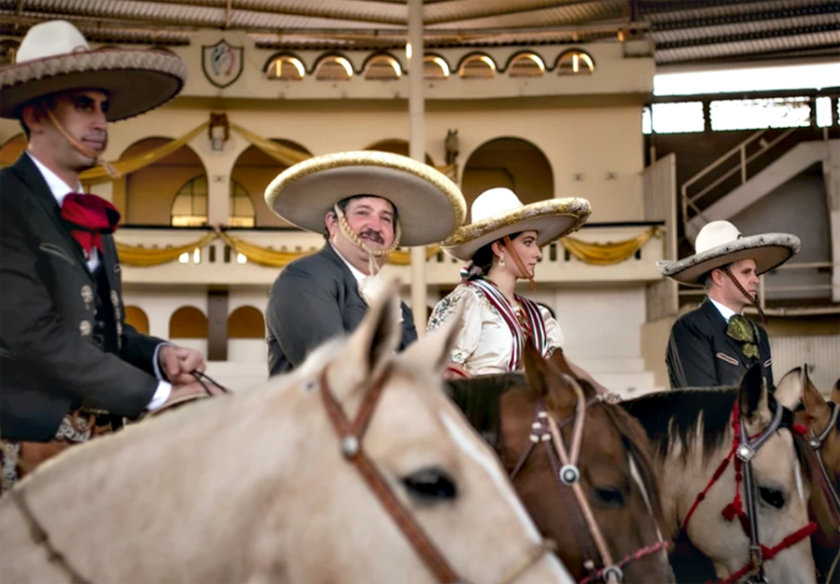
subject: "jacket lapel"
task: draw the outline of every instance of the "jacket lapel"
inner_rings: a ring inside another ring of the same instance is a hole
[[[29,187],[34,199],[50,218],[54,225],[57,232],[61,234],[65,242],[65,247],[81,264],[85,271],[89,274],[85,258],[81,248],[62,221],[60,215],[60,210],[54,197],[45,180],[36,166],[30,159],[29,154],[23,153],[11,168],[17,174],[24,184]]]
[[[741,344],[736,340],[726,334],[727,324],[726,320],[714,304],[707,298],[705,299],[702,306],[704,313],[710,322],[715,334],[719,341],[724,343],[733,353],[733,355],[743,366],[744,362],[744,357]]]
[[[365,304],[368,304],[361,295],[359,290],[358,283],[356,279],[345,262],[337,253],[329,242],[327,242],[320,252],[332,262],[340,269],[346,284],[355,294],[359,300]]]

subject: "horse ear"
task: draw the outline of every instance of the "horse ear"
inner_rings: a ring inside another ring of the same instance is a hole
[[[546,396],[548,392],[548,381],[549,371],[548,364],[531,342],[526,342],[524,347],[523,358],[526,378],[528,382],[528,385],[534,394],[534,399],[538,399]]]
[[[461,329],[463,306],[459,305],[453,313],[442,326],[418,341],[410,345],[402,354],[408,358],[426,364],[436,371],[441,371],[448,362],[454,344]]]
[[[813,384],[807,374],[807,369],[805,369],[803,383],[802,401],[809,419],[815,421],[822,427],[826,426],[831,416],[831,410],[823,397]]]
[[[739,404],[741,415],[747,424],[748,433],[752,434],[760,432],[769,424],[771,417],[768,402],[767,390],[761,373],[760,364],[756,363],[747,370],[741,380],[738,395]]]
[[[796,408],[802,398],[803,389],[806,384],[807,374],[801,367],[797,367],[785,374],[779,382],[773,393],[778,402],[787,408],[792,410]]]
[[[560,371],[572,377],[576,377],[566,359],[562,348],[556,348],[549,358],[549,362],[553,365]]]
[[[349,387],[356,387],[366,379],[378,377],[398,347],[401,333],[399,324],[400,306],[394,282],[389,282],[376,302],[371,305],[365,317],[349,339],[347,347],[348,355],[340,372],[341,381],[335,384]]]

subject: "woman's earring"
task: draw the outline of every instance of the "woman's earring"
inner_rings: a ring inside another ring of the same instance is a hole
[[[500,267],[504,267],[505,265],[505,257],[506,256],[502,255],[499,260],[499,265]]]

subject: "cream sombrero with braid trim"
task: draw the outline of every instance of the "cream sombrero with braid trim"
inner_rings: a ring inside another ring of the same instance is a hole
[[[588,218],[591,212],[589,200],[573,197],[548,199],[525,205],[521,202],[514,192],[509,189],[499,187],[483,191],[473,203],[471,210],[471,223],[460,228],[441,244],[445,251],[457,259],[468,262],[480,248],[505,236],[525,231],[536,231],[538,245],[542,246],[578,229]]]
[[[663,275],[690,286],[702,286],[701,278],[710,271],[743,259],[753,259],[756,264],[756,273],[760,275],[784,263],[799,251],[800,239],[794,235],[785,233],[766,233],[749,236],[743,236],[734,224],[728,221],[718,220],[706,224],[699,232],[695,241],[695,254],[677,261],[661,260],[657,262],[657,266]]]
[[[34,25],[25,35],[16,54],[16,64],[0,67],[0,118],[17,118],[23,105],[36,99],[60,92],[77,89],[95,89],[105,91],[109,96],[110,106],[105,117],[110,121],[132,117],[154,108],[173,98],[181,90],[186,78],[186,65],[177,55],[164,51],[148,49],[91,49],[79,30],[67,21],[55,20]]]
[[[464,222],[466,214],[466,204],[460,190],[450,179],[430,166],[401,155],[377,151],[349,151],[317,156],[289,167],[271,182],[265,192],[266,204],[281,218],[308,231],[323,232],[326,213],[344,198],[362,195],[377,196],[390,201],[397,209],[401,234],[401,244],[408,246],[425,245],[441,241]]]

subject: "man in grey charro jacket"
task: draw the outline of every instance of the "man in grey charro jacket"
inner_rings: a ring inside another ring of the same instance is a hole
[[[443,240],[464,221],[466,206],[460,191],[448,178],[430,167],[402,156],[381,152],[368,151],[330,154],[305,161],[282,172],[266,190],[266,202],[281,218],[310,231],[326,230],[326,243],[320,251],[292,262],[283,269],[271,288],[267,312],[269,376],[289,371],[301,363],[309,352],[331,337],[354,330],[365,315],[370,300],[374,298],[382,285],[378,272],[390,253],[399,245],[424,245]],[[401,302],[402,349],[418,338],[411,310]]]
[[[729,221],[713,221],[702,228],[695,242],[696,254],[678,261],[663,261],[658,265],[663,274],[686,285],[705,287],[707,297],[699,307],[681,316],[673,325],[666,353],[666,360],[671,388],[727,386],[735,385],[750,366],[758,361],[768,387],[773,389],[772,361],[767,333],[762,327],[741,314],[744,308],[755,303],[759,282],[758,276],[784,263],[798,251],[800,242],[796,236],[782,233],[768,233],[744,237]]]

